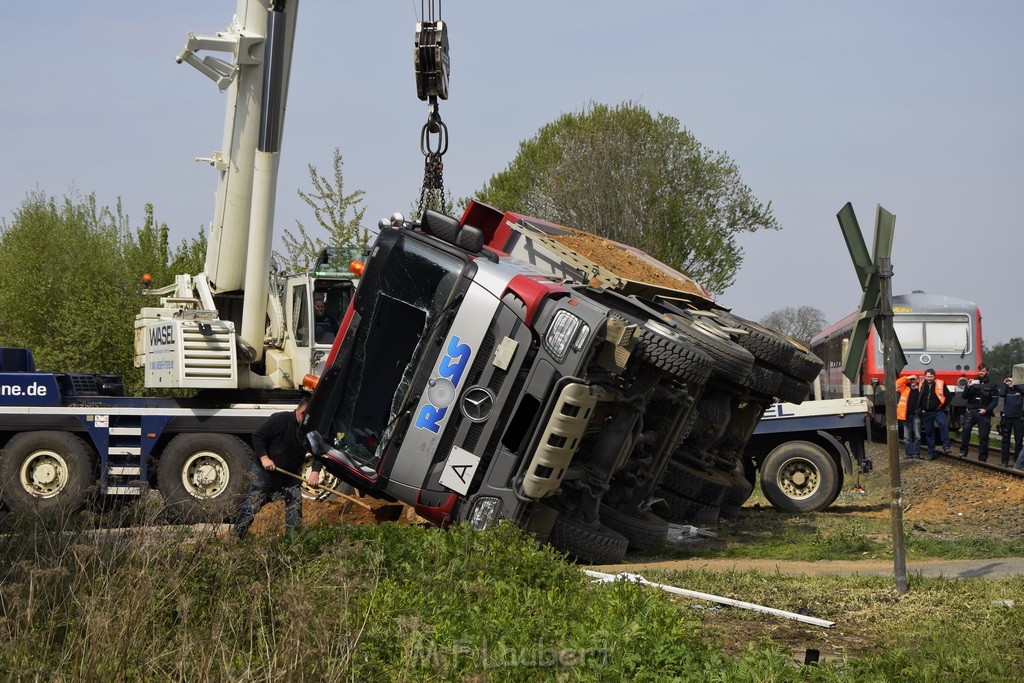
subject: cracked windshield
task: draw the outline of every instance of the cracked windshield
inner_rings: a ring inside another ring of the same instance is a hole
[[[370,277],[362,285],[368,289],[360,292],[362,319],[353,341],[351,361],[341,382],[343,389],[336,393],[337,407],[329,435],[336,448],[341,448],[359,464],[375,468],[384,444],[390,436],[389,429],[405,403],[409,385],[426,349],[434,344],[436,334],[425,334],[430,327],[437,325],[466,263],[459,258],[434,249],[406,236],[401,236],[388,256],[388,263],[379,269],[380,278]]]

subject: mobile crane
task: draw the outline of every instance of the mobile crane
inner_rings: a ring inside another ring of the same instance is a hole
[[[298,0],[238,1],[235,15],[228,29],[210,36],[191,34],[177,59],[210,78],[227,97],[222,150],[204,159],[219,173],[214,218],[209,235],[205,271],[196,275],[178,275],[174,284],[151,292],[161,297],[159,305],[142,309],[135,322],[135,363],[143,368],[147,388],[198,390],[192,399],[125,397],[119,378],[81,373],[37,373],[28,349],[4,350],[0,369],[0,498],[13,513],[24,515],[77,510],[93,496],[138,497],[155,481],[172,516],[184,521],[224,519],[245,487],[244,476],[251,460],[251,433],[269,414],[295,406],[303,379],[329,351],[334,335],[315,334],[314,299],[322,299],[337,320],[347,307],[357,280],[348,268],[354,253],[342,246],[324,251],[310,274],[286,275],[271,271],[271,247],[277,174]]]

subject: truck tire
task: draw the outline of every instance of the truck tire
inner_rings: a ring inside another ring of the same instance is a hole
[[[760,396],[773,401],[777,393],[783,377],[782,373],[773,368],[767,367],[756,362],[751,368],[750,372],[746,378],[738,383],[743,387]]]
[[[88,501],[91,487],[95,481],[94,452],[84,440],[71,433],[48,431],[18,433],[10,439],[0,455],[0,497],[11,512],[20,517],[67,515],[79,511]]]
[[[640,517],[613,508],[603,504],[600,510],[601,522],[610,529],[624,536],[628,542],[628,549],[646,550],[665,540],[668,530],[668,524],[665,520],[650,512],[643,513]]]
[[[834,499],[840,485],[840,479],[835,461],[820,447],[808,441],[791,441],[778,446],[768,454],[761,465],[761,488],[766,498],[773,507],[786,512],[806,513],[825,509]]]
[[[719,376],[737,382],[742,381],[749,373],[754,361],[753,355],[741,346],[732,341],[728,334],[718,329],[711,323],[703,321],[692,322],[683,316],[672,313],[664,316],[672,324],[675,331],[685,340],[711,357],[714,363],[714,373]]]
[[[591,526],[564,515],[559,515],[550,533],[548,541],[551,546],[560,551],[567,553],[571,560],[586,564],[615,564],[621,562],[627,549],[628,541],[625,537],[603,525]]]
[[[781,375],[779,385],[775,395],[780,401],[798,404],[807,398],[810,386],[807,382],[788,375]]]
[[[162,495],[167,513],[173,520],[183,523],[216,522],[226,521],[233,516],[247,487],[247,472],[252,462],[251,448],[237,437],[223,434],[178,434],[166,447],[159,458],[158,471],[158,488]]]
[[[644,362],[681,381],[703,385],[709,377],[714,365],[713,360],[706,354],[684,342],[671,328],[658,329],[661,325],[650,320],[646,325],[638,327],[638,338],[633,354]],[[653,324],[658,327],[649,327]]]
[[[798,343],[794,343],[796,350],[788,368],[788,374],[800,380],[807,382],[813,381],[819,375],[825,364],[815,355]]]
[[[742,506],[750,498],[755,485],[738,469],[725,475],[730,484],[723,497],[720,507],[720,516],[725,519],[736,519]]]
[[[692,500],[684,496],[678,495],[662,488],[655,496],[664,499],[666,512],[662,516],[670,522],[693,525],[712,525],[718,520],[720,513],[720,507]]]
[[[755,358],[784,371],[789,369],[797,349],[794,343],[786,337],[756,323],[722,311],[716,311],[715,314],[725,326],[741,330],[746,333],[737,336],[737,343],[752,353]]]
[[[695,501],[714,506],[719,504],[730,483],[719,473],[713,472],[706,472],[671,461],[667,465],[660,487]]]

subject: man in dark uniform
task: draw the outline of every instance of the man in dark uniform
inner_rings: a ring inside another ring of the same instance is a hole
[[[943,381],[936,378],[934,369],[927,369],[924,374],[924,378],[919,391],[919,408],[921,415],[921,428],[927,444],[928,460],[934,460],[939,457],[935,449],[935,427],[939,428],[944,454],[949,455],[950,451],[948,421],[945,410],[951,399],[951,393]]]
[[[306,451],[306,446],[300,426],[308,404],[308,399],[303,398],[294,411],[284,411],[273,414],[253,433],[253,449],[254,459],[250,471],[251,482],[248,491],[233,525],[232,534],[240,540],[245,536],[257,513],[277,493],[282,493],[285,501],[285,520],[287,533],[291,533],[301,524],[302,510],[301,481],[275,471],[279,468],[294,473],[301,471]],[[312,487],[319,483],[321,463],[315,460],[307,481]]]
[[[1010,447],[1011,433],[1014,441],[1013,454],[1020,453],[1024,439],[1024,384],[1014,385],[1011,378],[1007,377],[1004,381],[1004,386],[999,389],[999,396],[1004,399],[999,428],[1001,439],[1001,463],[1003,467],[1008,467],[1012,464]]]
[[[979,445],[979,461],[986,462],[988,457],[991,422],[992,415],[998,403],[998,386],[989,379],[987,365],[983,363],[978,366],[979,379],[971,380],[964,391],[964,396],[967,406],[963,425],[961,431],[960,457],[966,458],[971,435],[974,425],[978,425]]]

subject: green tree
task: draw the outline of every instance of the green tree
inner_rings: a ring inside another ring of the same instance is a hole
[[[675,118],[661,114],[654,116],[637,104],[628,101],[614,107],[595,103],[581,113],[566,114],[541,128],[535,137],[521,143],[518,154],[505,170],[493,176],[478,194],[480,200],[505,210],[512,210],[585,230],[641,248],[697,280],[713,292],[721,292],[732,283],[744,256],[737,240],[740,233],[780,228],[768,204],[760,203],[741,179],[737,165],[725,154],[708,150]]]
[[[0,286],[0,346],[29,347],[40,370],[108,373],[121,375],[130,391],[142,389],[141,372],[133,368],[134,318],[145,302],[140,275],[149,271],[156,286],[173,281],[172,263],[194,273],[202,267],[196,256],[203,253],[202,241],[183,244],[175,250],[168,249],[167,226],[155,222],[151,205],[146,207],[146,223],[134,231],[119,201],[114,209],[98,206],[94,195],[57,200],[40,192],[30,193],[9,222],[0,221],[0,269],[5,275]]]
[[[285,229],[282,238],[285,250],[283,254],[276,251],[274,255],[279,265],[289,272],[301,272],[312,268],[322,249],[328,246],[357,246],[365,249],[369,242],[369,232],[361,226],[366,208],[359,208],[365,192],[359,189],[349,195],[344,194],[343,162],[340,150],[336,147],[333,154],[333,178],[326,178],[312,164],[308,165],[310,180],[313,188],[312,192],[298,191],[300,198],[312,208],[319,227],[327,232],[327,240],[311,234],[301,221],[296,220],[296,232]]]
[[[1014,337],[1007,342],[994,345],[990,348],[983,345],[983,357],[990,370],[990,377],[1000,383],[1007,377],[1012,377],[1012,369],[1015,364],[1024,363],[1024,338]]]
[[[821,331],[828,325],[828,321],[823,311],[811,306],[801,306],[797,307],[785,307],[772,312],[760,319],[760,324],[778,331],[803,344],[807,345],[812,337]]]

